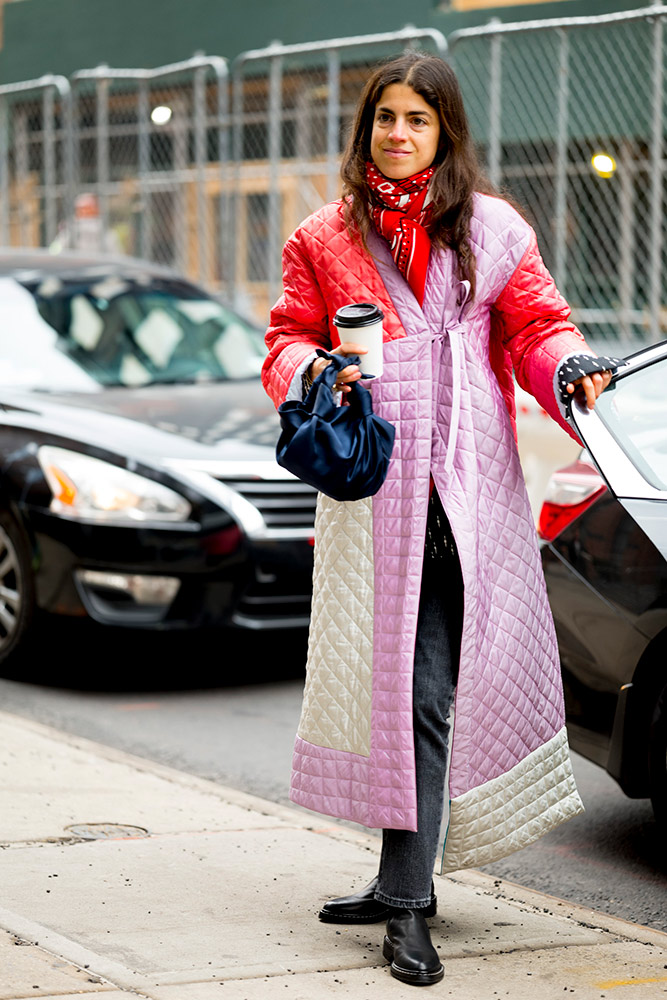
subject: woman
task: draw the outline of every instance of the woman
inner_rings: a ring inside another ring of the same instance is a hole
[[[343,162],[344,198],[311,215],[291,236],[284,249],[284,293],[272,311],[263,380],[275,403],[300,396],[329,361],[314,355],[318,347],[344,355],[365,353],[355,342],[340,343],[332,318],[339,307],[354,301],[376,302],[384,313],[384,374],[372,384],[374,409],[396,426],[396,442],[387,481],[375,497],[349,504],[318,497],[313,606],[304,704],[294,755],[292,799],[314,810],[384,830],[379,875],[361,892],[326,903],[320,919],[356,923],[388,919],[383,951],[394,976],[407,983],[429,986],[444,975],[424,917],[435,913],[432,879],[443,814],[450,707],[456,703],[449,773],[450,806],[441,870],[483,865],[522,847],[583,809],[570,770],[556,643],[530,510],[515,444],[512,365],[520,382],[567,431],[560,391],[581,385],[590,407],[609,381],[611,359],[593,359],[540,257],[532,229],[510,205],[495,195],[478,170],[456,77],[441,59],[411,53],[376,70],[363,91]],[[343,395],[361,374],[352,363],[337,376]]]

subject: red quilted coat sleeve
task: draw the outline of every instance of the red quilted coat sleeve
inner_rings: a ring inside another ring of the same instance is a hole
[[[307,255],[301,247],[297,231],[286,244],[283,251],[283,273],[284,291],[271,311],[269,327],[266,336],[268,351],[262,370],[262,380],[264,387],[276,406],[283,402],[296,372],[305,359],[317,348],[331,349],[327,307]]]
[[[492,308],[492,345],[505,354],[509,353],[517,381],[521,387],[533,395],[544,409],[577,441],[576,435],[564,419],[556,397],[555,380],[556,370],[564,357],[574,353],[592,353],[579,330],[571,321],[569,306],[558,290],[540,255],[535,235],[532,231],[529,244],[521,260]]]

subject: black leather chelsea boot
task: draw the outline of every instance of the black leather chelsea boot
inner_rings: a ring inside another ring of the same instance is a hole
[[[391,915],[388,919],[382,954],[391,965],[390,971],[393,976],[404,983],[419,986],[433,985],[443,979],[444,970],[437,953],[431,941],[430,934],[424,915],[424,910],[394,909]]]
[[[395,909],[373,898],[378,882],[377,875],[369,884],[357,893],[348,896],[336,898],[325,903],[319,914],[319,919],[324,922],[339,923],[373,923],[386,920]],[[433,885],[431,901],[428,907],[421,911],[427,917],[434,916],[437,911],[437,899],[433,892]]]

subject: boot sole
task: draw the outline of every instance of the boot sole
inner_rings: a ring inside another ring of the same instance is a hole
[[[349,923],[360,924],[368,924],[386,921],[391,914],[391,909],[387,906],[384,910],[379,910],[372,914],[335,912],[328,911],[324,907],[319,913],[319,920],[323,922],[345,924]],[[424,917],[432,917],[436,915],[437,911],[437,898],[434,897],[429,905],[423,909],[423,913]]]
[[[383,956],[390,964],[390,973],[400,981],[406,984],[418,986],[426,986],[433,985],[441,981],[444,977],[444,968],[441,964],[438,969],[431,972],[406,970],[396,965],[393,960],[394,950],[390,940],[385,935],[383,946]]]

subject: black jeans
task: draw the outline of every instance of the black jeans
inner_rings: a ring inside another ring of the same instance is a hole
[[[449,732],[448,716],[454,696],[458,672],[463,603],[463,585],[458,555],[447,519],[435,489],[429,503],[425,552],[415,650],[413,690],[413,706],[418,832],[384,829],[378,882],[375,897],[386,904],[409,909],[424,908],[430,903],[432,879],[443,812]]]

